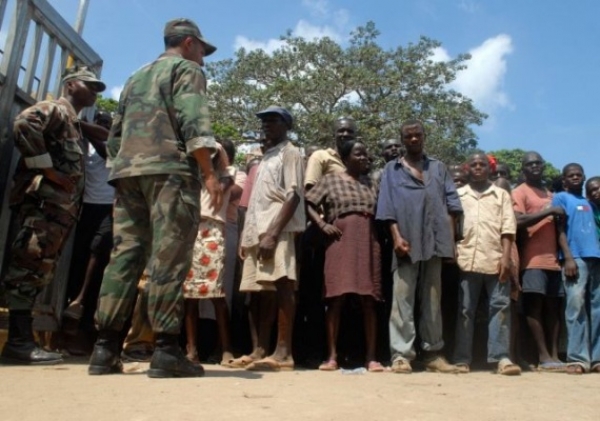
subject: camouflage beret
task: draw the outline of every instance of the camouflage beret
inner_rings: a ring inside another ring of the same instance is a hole
[[[206,40],[202,35],[201,32],[196,23],[189,19],[183,18],[177,18],[179,19],[174,19],[166,23],[164,30],[164,36],[165,38],[178,35],[188,35],[196,37],[201,42],[204,44],[205,52],[205,56],[208,56],[215,52],[217,48]]]
[[[62,78],[62,84],[70,80],[79,80],[91,84],[95,85],[95,90],[98,92],[102,92],[106,89],[106,85],[100,80],[95,76],[97,75],[85,66],[75,66],[66,70]]]

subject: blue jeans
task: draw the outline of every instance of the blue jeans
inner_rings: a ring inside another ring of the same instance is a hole
[[[440,305],[441,293],[441,258],[434,257],[426,261],[411,263],[400,261],[398,268],[394,271],[393,278],[394,282],[391,313],[389,327],[392,362],[400,359],[413,360],[416,356],[414,345],[416,334],[414,315],[414,303],[417,287],[419,288],[420,306],[419,334],[422,342],[421,346],[424,351],[438,351],[442,349],[444,344],[442,337],[442,322]]]
[[[573,364],[579,364],[587,371],[596,364],[600,364],[600,259],[595,258],[575,259],[578,269],[578,279],[566,279],[563,272],[563,279],[566,296],[566,307],[565,314],[568,340],[567,351],[567,362]],[[590,306],[590,314],[588,315],[586,304],[586,296],[589,292]]]
[[[489,302],[487,359],[489,363],[497,362],[504,358],[508,358],[509,354],[510,324],[510,281],[500,282],[498,275],[492,275],[468,272],[461,272],[461,278],[459,290],[459,309],[456,327],[456,344],[454,354],[454,363],[472,364],[472,346],[474,330],[474,319],[482,288],[485,287],[488,295]]]

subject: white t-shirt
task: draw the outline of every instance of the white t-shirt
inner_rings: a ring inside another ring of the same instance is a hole
[[[106,162],[98,153],[91,143],[84,140],[87,151],[85,159],[85,186],[83,202],[91,204],[112,204],[114,197],[114,188],[107,183],[109,171],[106,167]]]

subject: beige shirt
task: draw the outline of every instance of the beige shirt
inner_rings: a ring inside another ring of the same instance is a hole
[[[487,190],[480,194],[471,189],[469,185],[459,188],[458,192],[464,212],[463,240],[458,243],[458,265],[462,271],[486,274],[498,274],[498,266],[502,256],[501,236],[505,234],[516,235],[516,220],[513,209],[510,194],[504,190],[492,184]]]
[[[305,230],[306,220],[304,198],[303,194],[304,164],[301,152],[288,140],[287,140],[266,151],[259,166],[251,195],[241,239],[243,247],[250,247],[258,245],[260,235],[264,234],[281,210],[283,204],[289,196],[295,192],[300,197],[300,201],[293,216],[281,232],[301,232]]]
[[[307,163],[304,184],[304,186],[311,185],[315,185],[324,175],[333,174],[345,171],[345,165],[343,164],[339,155],[334,149],[328,148],[329,149],[315,151],[310,157]]]

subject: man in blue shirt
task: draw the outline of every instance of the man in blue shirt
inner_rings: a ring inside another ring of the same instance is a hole
[[[582,192],[585,179],[583,168],[579,164],[573,163],[563,167],[563,183],[565,190],[553,196],[552,206],[559,206],[564,209],[566,216],[559,225],[559,240],[560,249],[559,258],[563,267],[563,279],[566,297],[566,308],[565,312],[568,342],[567,349],[567,374],[580,374],[589,371],[600,373],[600,244],[591,204],[583,196]],[[586,291],[589,291],[590,314],[588,314],[586,307]]]
[[[437,372],[456,372],[458,368],[447,363],[440,353],[444,345],[442,337],[442,323],[440,306],[441,290],[441,263],[443,258],[455,259],[454,218],[463,211],[452,179],[443,163],[427,156],[423,152],[425,133],[421,122],[412,120],[403,124],[401,128],[401,139],[406,151],[405,155],[387,164],[382,175],[378,204],[377,219],[387,223],[391,234],[395,256],[392,265],[394,281],[392,305],[389,328],[393,371],[399,373],[410,373],[412,369],[410,361],[415,359],[414,341],[416,337],[414,317],[414,300],[418,287],[420,299],[420,309],[419,332],[427,370]]]

